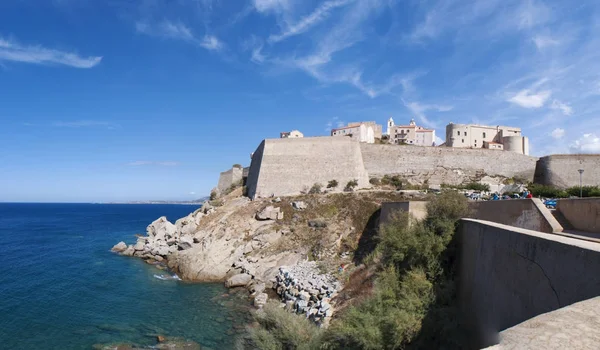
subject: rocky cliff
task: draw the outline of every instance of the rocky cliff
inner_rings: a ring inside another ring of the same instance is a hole
[[[185,281],[225,281],[228,287],[247,286],[255,297],[255,305],[260,306],[266,302],[265,288],[274,288],[283,301],[293,301],[294,309],[320,319],[331,314],[329,302],[341,285],[332,281],[340,277],[340,266],[351,264],[368,252],[369,240],[376,225],[376,215],[382,201],[400,200],[404,197],[396,191],[373,191],[323,194],[253,200],[241,196],[240,188],[223,199],[221,206],[215,207],[206,202],[203,207],[171,224],[164,216],[148,225],[146,236],[138,237],[136,243],[129,245],[121,242],[112,249],[120,254],[144,259],[149,263],[167,266]],[[281,271],[287,271],[296,277],[283,276]]]

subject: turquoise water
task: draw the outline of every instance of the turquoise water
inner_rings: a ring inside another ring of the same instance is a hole
[[[90,349],[95,344],[130,342],[142,345],[156,344],[156,336],[179,337],[195,341],[207,348],[222,349],[232,348],[237,335],[241,333],[247,320],[247,296],[243,293],[232,295],[220,284],[194,284],[173,280],[162,280],[155,277],[169,274],[138,259],[118,256],[109,251],[112,246],[122,240],[128,243],[135,242],[134,233],[145,233],[145,226],[163,214],[173,221],[195,210],[198,206],[170,205],[105,205],[83,204],[0,204],[0,282],[0,349]]]

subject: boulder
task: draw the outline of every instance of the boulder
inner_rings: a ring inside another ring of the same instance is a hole
[[[192,244],[191,244],[188,242],[180,242],[178,245],[178,250],[186,250],[192,248]]]
[[[238,274],[231,277],[225,282],[225,286],[229,288],[246,286],[251,280],[253,278],[249,275],[244,273],[242,274]]]
[[[177,227],[166,219],[167,218],[163,216],[151,223],[147,228],[147,233],[149,237],[153,237],[157,240],[162,240],[166,241],[170,238],[175,236],[177,232]]]
[[[252,283],[251,282],[248,286],[248,289],[250,293],[261,293],[265,290],[266,286],[265,283],[256,281]]]
[[[292,202],[292,207],[297,210],[303,210],[307,208],[307,206],[305,202],[301,201],[294,201],[296,202]]]
[[[128,248],[126,243],[122,241],[112,247],[111,251],[115,252],[120,253],[124,251]]]
[[[141,241],[138,240],[136,244],[134,245],[134,249],[137,251],[143,251],[145,247],[145,244]]]
[[[259,220],[272,220],[283,219],[283,214],[280,210],[280,208],[271,206],[267,206],[260,211],[256,214],[256,219]]]
[[[133,255],[135,252],[135,250],[133,246],[131,245],[127,247],[121,254],[125,256],[133,256]]]
[[[266,304],[268,299],[268,295],[265,293],[259,293],[254,299],[254,303],[253,301],[254,306],[260,309]]]

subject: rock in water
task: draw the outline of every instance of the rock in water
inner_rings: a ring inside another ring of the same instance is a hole
[[[125,256],[133,256],[136,251],[132,245],[131,245],[127,247],[121,254]]]
[[[225,282],[225,286],[229,288],[246,286],[251,280],[252,276],[249,275],[244,273],[245,274],[238,274],[231,277]]]
[[[112,247],[111,251],[115,252],[120,253],[126,250],[127,248],[127,244],[124,242],[122,241]]]
[[[268,295],[265,293],[259,293],[255,298],[253,304],[254,302],[254,306],[260,309],[266,304],[268,299]]]

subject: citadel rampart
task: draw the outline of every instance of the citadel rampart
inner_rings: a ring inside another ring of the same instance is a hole
[[[582,178],[582,182],[584,186],[600,186],[600,154],[591,154],[587,155],[581,154],[573,154],[571,155],[553,155],[542,157],[537,162],[535,173],[535,182],[540,184],[549,185],[561,188],[566,188],[574,186],[579,186],[580,179],[578,169],[583,169],[584,171]]]
[[[243,168],[234,167],[224,172],[220,173],[219,179],[217,187],[220,193],[224,192],[228,189],[234,184],[237,184],[241,182],[243,177]]]
[[[486,175],[493,176],[500,176],[508,178],[517,177],[532,182],[537,158],[507,151],[480,149],[466,149],[446,147],[425,147],[370,144],[361,144],[363,159],[366,169],[370,176],[380,177],[387,174],[401,175],[407,178],[410,182],[421,183],[426,179],[430,185],[443,183],[458,185],[470,179],[477,180]]]
[[[310,138],[280,139],[265,139],[253,154],[247,182],[248,195],[250,198],[298,194],[302,191],[309,188],[317,182],[324,186],[331,180],[337,180],[342,189],[348,181],[358,180],[358,188],[369,187],[369,179],[363,163],[360,146],[358,142],[346,137],[314,137]]]

